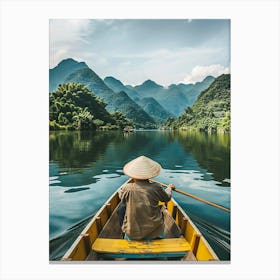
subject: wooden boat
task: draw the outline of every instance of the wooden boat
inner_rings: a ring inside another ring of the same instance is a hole
[[[117,210],[120,204],[120,200],[118,194],[118,190],[124,185],[134,179],[129,179],[114,193],[95,215],[62,258],[63,261],[84,261],[107,260],[132,260],[167,259],[189,261],[218,261],[219,259],[204,237],[185,212],[176,202],[173,198],[167,203],[162,203],[162,211],[164,215],[166,237],[163,239],[158,239],[147,241],[132,241],[124,240],[119,222]]]
[[[129,133],[134,132],[134,129],[132,128],[124,128],[123,131],[125,133]]]

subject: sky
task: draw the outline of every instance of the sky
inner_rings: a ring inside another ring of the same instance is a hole
[[[88,19],[50,19],[50,68],[54,68],[62,59],[72,58],[78,61],[83,61],[102,78],[112,76],[126,84],[135,86],[141,84],[146,80],[150,79],[163,86],[181,83],[194,83],[202,80],[209,75],[216,77],[224,73],[229,73],[230,69],[230,20],[226,19],[125,19],[112,20],[108,19],[92,20]]]

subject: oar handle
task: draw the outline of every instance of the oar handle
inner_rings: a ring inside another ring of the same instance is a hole
[[[227,212],[230,213],[230,209],[226,208],[222,206],[212,202],[196,196],[192,194],[186,192],[176,188],[172,190],[174,191],[181,194],[185,195],[197,200],[205,203],[210,205]],[[164,187],[168,187],[168,185],[162,183],[157,181],[151,180],[153,181],[160,184]]]

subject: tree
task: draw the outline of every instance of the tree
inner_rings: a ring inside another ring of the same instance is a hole
[[[126,127],[130,127],[133,126],[133,122],[127,119],[123,113],[118,111],[115,112],[111,114],[111,115],[114,121],[114,125],[115,124],[121,128],[122,129]]]
[[[118,129],[123,128],[126,126],[132,126],[132,122],[126,118],[123,113],[117,112],[111,114],[105,109],[106,105],[102,99],[98,97],[83,84],[71,83],[61,84],[55,92],[50,93],[49,104],[49,108],[50,112],[49,116],[50,122],[50,129],[54,130],[59,129],[66,129],[89,130],[102,128],[103,129]]]
[[[94,117],[90,112],[88,112],[87,108],[84,108],[83,110],[73,117],[74,122],[74,126],[76,129],[83,130],[95,129],[96,127],[93,121]]]
[[[104,125],[104,121],[103,121],[99,119],[94,119],[93,122],[96,127],[97,128],[98,128],[103,125]]]

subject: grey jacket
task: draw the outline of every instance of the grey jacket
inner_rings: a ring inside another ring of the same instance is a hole
[[[120,198],[125,205],[126,203],[126,211],[123,224],[122,229],[131,239],[139,240],[145,238],[152,239],[160,236],[164,230],[164,221],[162,213],[158,204],[160,202],[158,201],[167,202],[171,199],[171,188],[163,189],[159,183],[151,183],[147,180],[142,181],[140,180],[135,180],[135,182],[126,184],[119,192]]]

